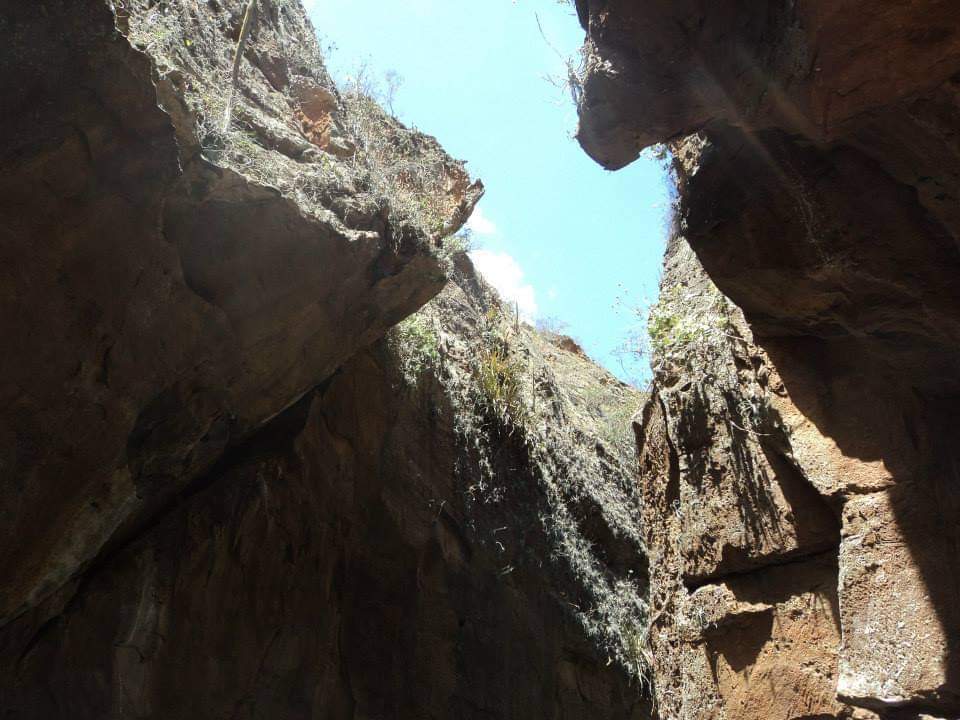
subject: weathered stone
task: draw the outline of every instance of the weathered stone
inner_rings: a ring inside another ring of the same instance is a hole
[[[661,544],[665,538],[677,546],[686,583],[697,584],[795,556],[812,554],[837,547],[839,529],[835,513],[805,478],[790,453],[783,425],[767,408],[773,396],[790,406],[789,398],[772,391],[780,382],[764,353],[750,343],[751,335],[740,314],[717,292],[686,243],[676,237],[668,250],[663,286],[665,310],[672,320],[684,315],[704,324],[709,335],[678,350],[678,358],[658,365],[658,400],[665,414],[676,469],[670,481],[648,477],[648,505],[657,509],[647,518],[651,528],[663,525],[672,514],[681,520],[671,532],[654,531],[647,542]]]
[[[840,672],[838,694],[848,700],[867,704],[879,709],[904,705],[912,701],[942,701],[941,691],[950,689],[949,666],[953,628],[944,626],[937,605],[938,598],[929,589],[921,568],[942,564],[952,553],[939,530],[935,513],[923,506],[926,500],[918,488],[902,483],[889,491],[851,497],[844,506],[844,535],[840,550],[840,606],[845,633],[840,652]],[[912,548],[907,537],[923,532],[927,540]],[[925,527],[905,527],[905,517],[911,517]]]
[[[888,109],[900,102],[908,106],[919,96],[928,97],[950,84],[960,62],[959,11],[951,0],[926,0],[921,3],[892,3],[865,13],[862,5],[853,1],[810,0],[802,3],[777,2],[760,5],[743,0],[724,0],[707,4],[696,0],[638,5],[630,0],[576,0],[582,23],[588,32],[586,73],[581,103],[581,124],[578,136],[586,151],[607,168],[621,167],[635,159],[645,146],[693,133],[716,119],[754,129],[777,127],[827,142],[849,134],[851,125],[874,122],[876,108]]]
[[[295,166],[298,177],[314,170],[240,133],[227,132],[225,150],[208,147],[193,96],[226,97],[222,69],[230,60],[229,16],[241,7],[238,1],[202,8],[186,2],[160,12],[141,2],[124,2],[118,19],[105,1],[49,2],[7,4],[3,14],[4,55],[0,198],[3,295],[0,323],[8,347],[2,361],[0,439],[5,482],[0,492],[0,563],[6,570],[0,593],[0,623],[7,622],[58,590],[113,542],[119,542],[231,447],[298,400],[351,356],[438,292],[444,282],[438,261],[425,249],[434,239],[398,226],[382,213],[342,221],[323,203],[279,187]],[[306,60],[287,59],[320,84],[329,83],[302,7],[287,4],[282,32],[270,14],[261,19],[252,48],[291,41]],[[274,138],[296,137],[293,111],[260,68],[244,64],[244,78],[271,103],[255,106],[246,96],[237,98],[235,113]],[[448,201],[453,227],[463,222],[479,193],[460,182],[461,166],[449,161],[461,194]],[[331,172],[330,193],[355,196],[345,173]],[[243,137],[250,146],[248,166],[232,154]]]
[[[757,433],[751,444],[771,450],[843,521],[838,570],[841,634],[838,698],[891,718],[960,713],[960,619],[957,612],[960,538],[956,406],[960,393],[960,248],[960,212],[960,106],[956,84],[960,73],[960,9],[953,2],[890,3],[868,9],[854,2],[749,3],[736,1],[638,4],[619,0],[579,0],[577,9],[588,35],[579,138],[587,152],[608,168],[623,166],[653,142],[671,142],[680,194],[676,226],[716,285],[744,314],[743,347],[732,349],[743,370],[730,383],[728,419]],[[657,396],[670,442],[666,451],[644,430],[645,457],[674,454],[672,478],[662,460],[645,467],[645,497],[666,513],[662,497],[675,499],[683,513],[684,483],[701,458],[716,458],[713,467],[740,456],[713,426],[724,419],[720,402],[698,417],[687,398],[709,393],[718,373],[664,366],[659,371]],[[718,543],[741,532],[716,500],[700,515],[688,512],[684,546],[712,557]],[[771,691],[759,683],[719,690],[719,680],[696,676],[719,695],[690,696],[689,715],[709,717],[720,709],[770,701]],[[740,557],[753,557],[752,575],[769,572],[800,543],[788,535],[785,541],[745,537]],[[731,477],[758,493],[733,505],[753,507],[770,486],[741,471]],[[755,408],[762,398],[766,425],[743,426],[741,402]],[[665,625],[679,622],[676,584],[663,599]],[[681,573],[688,559],[676,553],[663,561]],[[664,533],[650,537],[652,568],[664,557],[654,544]],[[655,668],[655,676],[671,685],[671,670]],[[703,417],[700,425],[676,419]],[[733,497],[721,483],[718,497]],[[824,715],[852,712],[838,706]],[[819,665],[825,678],[836,670]],[[772,507],[783,507],[774,491]]]
[[[843,717],[851,710],[836,697],[836,665],[840,639],[836,555],[841,530],[833,508],[817,491],[791,455],[789,428],[778,411],[794,407],[767,355],[754,344],[741,314],[718,294],[681,237],[669,243],[660,304],[653,317],[667,315],[683,345],[656,359],[656,390],[638,427],[644,526],[650,563],[651,623],[650,636],[654,692],[661,717],[749,718]],[[698,339],[686,336],[686,317],[712,328]]]
[[[232,451],[129,544],[104,557],[73,584],[0,630],[0,691],[4,712],[19,718],[249,717],[258,718],[635,718],[649,717],[639,686],[591,643],[574,608],[592,612],[594,587],[557,558],[555,532],[580,532],[554,526],[556,510],[544,499],[530,446],[487,428],[458,429],[463,409],[454,407],[469,371],[474,338],[462,332],[485,317],[484,299],[470,296],[476,277],[462,274],[426,312],[443,342],[444,366],[405,378],[401,350],[382,343],[351,360],[336,375]],[[545,353],[547,364],[612,403],[635,396],[582,356],[549,345],[530,333],[522,341]],[[576,446],[597,456],[603,443],[580,418],[594,412],[558,396],[553,406],[543,397],[542,412],[554,420],[552,453],[560,453],[561,430],[577,431]],[[588,482],[612,496],[633,479],[607,448],[609,477],[563,477],[571,495],[588,491]],[[613,502],[603,504],[608,535],[623,538],[629,528],[617,528]],[[495,469],[487,476],[475,459],[478,446],[489,442]],[[565,393],[541,374],[543,386]],[[451,384],[442,383],[434,373],[450,374]],[[591,552],[602,554],[612,549],[598,544]]]

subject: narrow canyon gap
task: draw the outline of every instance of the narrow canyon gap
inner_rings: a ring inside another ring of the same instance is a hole
[[[474,268],[457,237],[485,190],[434,138],[407,127],[366,97],[334,86],[305,11],[297,0],[260,0],[248,40],[237,53],[246,0],[5,1],[1,2],[0,328],[7,345],[0,364],[0,718],[270,718],[926,719],[960,717],[960,483],[957,434],[960,350],[960,8],[951,2],[577,0],[576,13],[587,35],[578,87],[579,143],[603,168],[622,169],[648,145],[668,144],[678,188],[675,229],[667,246],[660,299],[649,315],[654,385],[639,392],[595,365],[573,338],[520,323]],[[234,60],[240,68],[229,124],[223,125]]]

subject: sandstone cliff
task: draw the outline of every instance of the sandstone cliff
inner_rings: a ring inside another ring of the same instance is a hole
[[[960,485],[957,424],[960,237],[957,210],[960,146],[960,11],[954,2],[702,2],[638,3],[616,0],[578,0],[578,13],[588,33],[579,138],[587,152],[608,168],[622,167],[651,143],[671,143],[680,194],[658,320],[657,388],[639,431],[645,529],[651,561],[651,635],[657,703],[662,718],[914,717],[960,715]]]
[[[362,95],[338,92],[328,76],[304,11],[295,0],[259,3],[255,18],[242,0],[2,1],[0,237],[0,328],[9,348],[0,361],[0,714],[5,718],[791,718],[960,717],[960,417],[960,210],[960,9],[945,0],[877,3],[577,0],[587,34],[578,137],[589,155],[613,170],[653,143],[669,142],[680,196],[658,304],[650,316],[655,382],[649,397],[619,383],[584,357],[572,339],[536,333],[505,309],[451,240],[483,191],[433,139],[405,127]],[[634,438],[623,432],[641,405]]]
[[[448,237],[464,222],[483,189],[430,138],[402,126],[362,96],[341,95],[328,78],[304,12],[297,2],[265,3],[240,56],[240,75],[230,114],[231,72],[246,2],[177,0],[2,2],[4,54],[0,197],[0,325],[9,350],[2,358],[0,429],[0,716],[7,718],[643,718],[647,579],[628,419],[644,398],[586,360],[569,339],[543,337],[510,317]]]

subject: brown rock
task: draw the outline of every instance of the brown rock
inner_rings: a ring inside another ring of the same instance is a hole
[[[323,718],[645,718],[649,708],[622,665],[607,660],[585,633],[584,617],[594,617],[598,578],[577,575],[558,553],[560,540],[583,543],[578,525],[557,525],[576,498],[598,490],[614,498],[633,478],[609,451],[604,454],[606,475],[562,477],[571,504],[553,507],[533,457],[558,460],[577,450],[598,456],[597,439],[572,434],[590,432],[570,403],[555,393],[556,406],[541,398],[541,412],[553,419],[551,448],[500,434],[495,425],[463,427],[469,416],[457,403],[471,381],[467,363],[476,334],[459,334],[485,317],[485,299],[471,296],[478,279],[467,274],[424,311],[444,351],[443,365],[405,378],[407,356],[387,342],[359,354],[328,381],[227,454],[126,546],[106,555],[73,584],[0,630],[0,694],[6,714],[21,718],[244,717]],[[637,581],[600,557],[615,548],[599,542],[580,559],[623,584]],[[560,371],[577,364],[582,377],[611,378],[579,356],[568,354]],[[611,538],[630,543],[615,516],[597,518]],[[561,392],[548,375],[553,363],[532,360],[545,387]],[[532,350],[548,344],[531,335],[514,340]],[[488,446],[494,454],[477,456],[477,448]]]
[[[11,5],[4,13],[6,71],[0,85],[4,96],[0,220],[3,228],[0,326],[11,351],[2,360],[0,443],[6,480],[0,492],[0,565],[7,569],[0,591],[0,623],[7,622],[52,594],[114,542],[119,543],[233,445],[286,409],[353,355],[439,291],[444,279],[437,259],[425,250],[432,238],[379,212],[366,214],[347,173],[331,173],[326,191],[309,196],[286,181],[321,172],[272,148],[296,137],[289,101],[272,86],[279,76],[244,63],[245,91],[266,99],[260,105],[239,97],[234,115],[249,124],[244,132],[230,129],[213,148],[212,103],[224,97],[222,66],[230,60],[229,18],[238,1],[201,9],[183,2],[159,14],[145,3],[126,2],[121,20],[129,38],[117,31],[111,2],[50,2]],[[287,61],[320,84],[329,83],[302,7],[284,9],[285,32],[299,33]],[[460,193],[446,201],[455,227],[479,195],[461,182],[462,168],[447,159]],[[254,51],[280,39],[270,14],[258,25]]]
[[[651,623],[650,636],[654,690],[661,717],[722,718],[769,718],[844,717],[851,710],[836,698],[836,666],[840,638],[836,554],[840,527],[831,505],[818,494],[790,451],[790,436],[779,410],[795,409],[767,355],[753,344],[741,314],[719,295],[684,242],[677,237],[669,245],[660,304],[652,313],[673,330],[676,340],[653,338],[661,354],[655,358],[657,388],[638,426],[644,525],[650,562]],[[699,335],[689,333],[689,319],[710,329]]]
[[[938,597],[929,590],[922,568],[950,563],[950,549],[939,532],[932,509],[922,507],[921,490],[900,485],[888,491],[853,497],[844,506],[844,535],[840,551],[840,599],[845,633],[840,652],[840,675],[837,694],[847,699],[871,705],[878,709],[903,705],[913,701],[942,701],[941,691],[950,687],[949,664],[951,649],[950,628],[943,626],[937,606]],[[911,548],[907,538],[924,530],[927,538],[924,544]],[[906,516],[927,527],[904,526]]]
[[[856,3],[645,3],[581,0],[577,6],[588,35],[579,139],[587,151],[607,168],[625,165],[650,143],[672,142],[680,192],[677,226],[714,283],[744,313],[746,352],[735,351],[744,370],[728,384],[729,418],[744,427],[738,407],[764,398],[768,422],[754,445],[772,447],[802,483],[843,519],[838,574],[842,642],[838,698],[892,718],[960,714],[960,619],[957,614],[960,501],[956,480],[956,405],[960,389],[960,297],[956,280],[960,265],[959,164],[960,15],[956,3],[935,0],[864,7]],[[662,460],[645,468],[645,495],[663,513],[665,497],[681,501],[690,457],[714,458],[714,468],[741,456],[714,427],[720,405],[699,417],[677,394],[702,395],[717,379],[666,363],[658,370],[662,422],[670,440],[667,455],[645,429],[646,456],[675,456],[673,478]],[[723,536],[736,537],[738,526],[718,510],[733,486],[718,484],[718,499],[684,529],[693,536],[684,545],[710,557]],[[732,684],[693,709],[707,717],[729,702],[765,703],[770,691],[756,683],[745,696]],[[798,542],[788,536],[786,542],[745,537],[740,553],[766,566]],[[688,560],[677,553],[665,561],[678,573]],[[676,624],[678,605],[669,605],[663,622]],[[700,426],[671,419],[706,417]],[[817,660],[824,678],[835,671]],[[797,536],[808,520],[796,517]],[[747,474],[746,487],[761,486]],[[743,472],[727,475],[745,483]],[[651,541],[651,567],[658,554]]]
[[[676,468],[673,479],[649,477],[650,486],[644,487],[651,513],[651,528],[668,522],[663,516],[676,515],[680,521],[673,531],[666,533],[682,557],[684,580],[696,584],[798,555],[809,555],[836,547],[839,529],[834,511],[810,485],[793,458],[779,418],[770,411],[771,386],[779,383],[763,353],[749,342],[751,336],[738,310],[727,303],[708,279],[686,243],[676,238],[668,250],[660,312],[668,325],[677,322],[675,355],[664,359],[658,367],[658,400],[664,412]],[[705,328],[704,333],[687,339],[683,324],[689,319]],[[658,530],[647,542],[661,544],[664,533]]]
[[[706,5],[696,0],[638,5],[627,0],[578,0],[577,5],[588,36],[578,138],[592,157],[611,170],[631,162],[644,147],[695,132],[716,120],[757,130],[775,126],[825,142],[847,135],[852,125],[875,122],[872,112],[932,94],[949,83],[960,62],[960,12],[950,0],[926,0],[921,3],[890,3],[866,13],[860,3],[817,0],[796,4],[754,4],[729,0]]]

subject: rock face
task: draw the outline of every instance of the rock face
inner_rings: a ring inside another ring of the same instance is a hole
[[[460,407],[472,384],[465,329],[483,324],[493,302],[461,255],[456,281],[416,319],[435,332],[436,347],[394,338],[363,353],[221,460],[135,539],[104,558],[78,581],[0,630],[0,688],[7,716],[21,718],[247,717],[252,718],[647,718],[638,683],[598,651],[583,629],[610,604],[609,587],[631,583],[634,603],[643,603],[645,572],[634,514],[628,514],[634,479],[616,453],[579,421],[602,408],[636,407],[643,399],[585,360],[522,330],[512,347],[527,358],[544,394],[539,413],[552,418],[550,449],[505,428],[484,411]],[[598,475],[568,474],[562,498],[554,497],[537,463],[577,455],[597,460]],[[553,561],[550,556],[589,537],[594,544],[582,558]],[[574,381],[572,395],[553,383],[551,372]],[[581,509],[603,492],[602,512]],[[616,563],[622,555],[638,574]],[[576,392],[592,387],[589,403]]]
[[[960,715],[960,487],[956,403],[960,389],[958,249],[960,9],[950,2],[883,3],[868,9],[857,3],[630,2],[582,0],[577,6],[588,36],[579,139],[589,154],[610,169],[625,165],[650,143],[671,141],[679,185],[678,228],[665,275],[666,304],[678,318],[708,303],[724,309],[718,324],[671,335],[665,323],[657,388],[642,431],[644,512],[651,562],[651,634],[658,701],[663,717],[836,717],[869,711],[892,717]],[[709,346],[696,366],[677,362],[679,345]],[[710,283],[732,302],[715,302]]]
[[[729,718],[733,719],[960,717],[960,209],[960,11],[955,2],[801,2],[577,0],[588,35],[579,137],[587,152],[608,168],[622,167],[650,143],[670,142],[680,194],[660,301],[651,318],[656,383],[648,399],[594,367],[570,338],[542,336],[510,317],[445,238],[462,226],[483,190],[430,138],[408,130],[363,96],[338,93],[325,71],[305,13],[295,1],[259,4],[233,89],[230,78],[247,3],[236,0],[5,2],[0,155],[0,327],[10,349],[0,361],[0,709],[4,718]],[[638,477],[626,420],[641,406]]]
[[[347,164],[309,142],[296,123],[305,87],[334,98],[308,23],[299,5],[291,3],[261,18],[247,50],[230,128],[218,128],[242,3],[122,3],[55,1],[5,4],[0,29],[5,39],[2,117],[2,305],[0,325],[9,348],[2,361],[0,447],[5,481],[0,492],[0,564],[6,569],[0,593],[0,625],[29,609],[67,583],[110,545],[134,534],[141,524],[233,446],[290,406],[355,353],[438,292],[444,280],[438,260],[426,249],[435,239],[415,223],[390,211],[389,200],[363,191],[363,158]],[[463,167],[443,157],[449,192],[437,200],[445,223],[458,227],[479,195],[479,186],[468,188]],[[425,155],[437,156],[433,141],[407,133]]]
[[[780,413],[791,406],[782,381],[765,352],[756,345],[741,312],[716,290],[687,244],[679,236],[671,242],[660,303],[653,313],[654,325],[670,328],[662,335],[654,334],[657,388],[638,425],[643,498],[642,515],[650,562],[650,639],[656,693],[661,717],[722,717],[757,718],[845,717],[849,711],[836,697],[838,649],[841,643],[840,610],[837,588],[840,523],[833,504],[814,489],[795,459],[789,430]]]
[[[650,707],[641,690],[647,579],[628,421],[644,398],[592,364],[569,339],[549,339],[505,318],[497,299],[445,238],[462,226],[483,190],[432,139],[407,129],[362,95],[338,92],[326,74],[306,15],[297,2],[264,3],[242,52],[236,91],[229,80],[246,1],[44,0],[5,4],[0,20],[4,45],[0,199],[0,328],[10,350],[0,362],[0,568],[0,717],[29,719],[76,718],[645,718]],[[445,288],[441,296],[411,319],[403,320]]]

